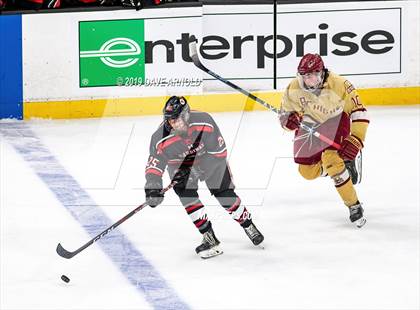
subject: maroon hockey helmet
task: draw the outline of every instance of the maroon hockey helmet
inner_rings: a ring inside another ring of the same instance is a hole
[[[304,90],[314,93],[321,89],[326,75],[326,69],[323,61],[319,54],[312,54],[308,53],[303,56],[298,66],[298,71],[297,76],[300,87]]]
[[[325,68],[324,63],[320,55],[316,54],[306,53],[302,58],[298,66],[298,73],[302,75],[313,72],[320,72],[324,70]]]

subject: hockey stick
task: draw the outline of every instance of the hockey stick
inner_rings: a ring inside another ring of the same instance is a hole
[[[148,205],[146,202],[137,207],[118,221],[109,227],[93,238],[85,244],[76,250],[72,252],[64,249],[60,243],[57,246],[56,251],[60,256],[64,258],[69,259],[76,255],[97,241],[121,224],[138,212]],[[172,181],[168,186],[161,191],[162,194],[166,192],[176,185],[177,181]]]
[[[197,48],[196,43],[197,39],[193,35],[190,39],[189,48],[190,55],[192,59],[195,66],[201,70],[214,77],[218,80],[222,82],[262,105],[273,112],[279,114],[280,110],[261,99],[252,94],[235,84],[217,74],[206,67],[202,64],[198,56]],[[321,134],[314,129],[307,125],[302,122],[299,126],[310,134],[316,137],[320,140],[337,149],[337,150],[342,147],[337,143],[325,136]]]

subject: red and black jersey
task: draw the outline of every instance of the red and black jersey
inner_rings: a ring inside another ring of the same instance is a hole
[[[195,163],[199,162],[201,157],[206,156],[210,156],[223,159],[227,158],[227,152],[225,142],[217,125],[213,119],[208,113],[196,111],[190,111],[188,134],[182,135],[176,135],[162,123],[152,136],[150,144],[150,153],[145,172],[147,181],[160,180],[167,166],[167,165],[184,166],[191,166]]]

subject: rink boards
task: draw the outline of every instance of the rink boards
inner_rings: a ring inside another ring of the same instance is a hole
[[[199,38],[199,51],[203,63],[217,73],[244,88],[261,96],[273,105],[278,106],[284,88],[294,76],[297,64],[303,53],[316,52],[322,55],[328,68],[345,76],[356,85],[365,104],[371,105],[406,104],[419,104],[419,42],[412,39],[418,37],[419,5],[418,1],[379,1],[377,2],[279,5],[275,29],[271,5],[257,5],[223,6],[214,5],[134,11],[129,10],[0,16],[1,43],[9,53],[0,60],[0,118],[73,118],[159,114],[166,96],[177,94],[187,95],[192,107],[210,112],[225,111],[258,110],[262,108],[196,68],[191,61],[188,48],[190,34]],[[277,60],[273,54],[273,31],[277,34]],[[274,70],[276,74],[277,91],[273,91]]]

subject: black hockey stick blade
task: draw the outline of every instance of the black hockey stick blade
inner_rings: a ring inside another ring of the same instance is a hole
[[[129,213],[113,224],[97,235],[78,249],[72,252],[68,251],[62,247],[60,243],[57,246],[56,250],[57,254],[64,258],[69,259],[81,252],[88,247],[106,235],[128,219],[148,205],[146,202],[137,207]],[[161,191],[162,194],[169,190],[177,184],[177,181],[172,181],[168,186]]]
[[[63,248],[61,244],[60,243],[57,245],[56,252],[62,257],[68,259],[72,258],[73,256],[77,254],[77,250],[76,252],[70,252]]]

